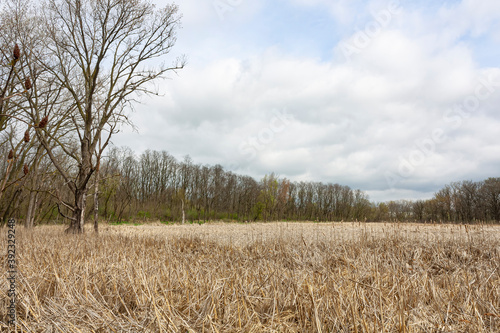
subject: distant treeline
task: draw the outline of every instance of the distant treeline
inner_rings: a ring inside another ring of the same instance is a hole
[[[316,182],[296,182],[271,174],[258,181],[249,176],[235,174],[218,165],[212,166],[196,164],[188,157],[180,162],[167,152],[149,151],[137,156],[128,148],[114,147],[100,165],[98,186],[92,186],[94,192],[98,188],[98,218],[112,222],[157,220],[165,222],[218,220],[237,221],[275,221],[279,220],[300,221],[397,221],[470,223],[500,221],[500,178],[491,178],[480,182],[464,181],[450,184],[441,189],[430,200],[408,201],[404,200],[379,203],[370,202],[368,197],[362,190],[355,190],[345,185]],[[38,154],[28,174],[24,175],[23,160],[17,164],[7,180],[8,187],[0,203],[0,213],[4,222],[11,216],[20,219],[33,218],[35,223],[62,222],[70,213],[63,200],[69,200],[73,197],[66,191],[62,179],[45,156]],[[88,192],[87,220],[94,219],[95,193]],[[5,162],[0,168],[3,180],[6,168]]]

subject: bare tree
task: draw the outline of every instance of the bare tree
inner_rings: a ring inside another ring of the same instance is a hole
[[[125,111],[127,106],[136,101],[139,95],[155,93],[152,83],[172,71],[183,68],[185,59],[177,59],[171,67],[153,61],[169,54],[176,41],[176,32],[180,25],[180,18],[177,5],[168,5],[160,10],[146,0],[48,0],[40,3],[45,24],[46,38],[45,52],[36,59],[38,65],[57,82],[62,96],[68,97],[68,103],[46,118],[49,128],[60,127],[64,123],[69,122],[64,138],[54,138],[50,131],[40,126],[36,128],[37,136],[72,194],[71,200],[60,200],[71,213],[66,216],[72,222],[66,232],[82,234],[86,209],[86,201],[92,176],[97,169],[102,155],[119,123],[127,120]],[[59,143],[58,147],[72,162],[73,168],[66,170],[56,156],[47,136]],[[41,118],[41,114],[35,114],[35,118]]]

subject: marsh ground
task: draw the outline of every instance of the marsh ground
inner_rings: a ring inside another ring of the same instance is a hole
[[[82,236],[64,235],[62,226],[42,226],[28,232],[21,227],[17,229],[18,289],[18,330],[30,332],[500,332],[500,226],[477,226],[370,223],[287,223],[172,225],[155,224],[114,226],[103,224],[99,236],[95,236],[90,230]],[[8,286],[6,272],[2,278],[0,318],[2,330],[6,330]],[[1,229],[0,248],[7,249],[7,229]],[[6,250],[2,254],[2,264],[6,267]]]

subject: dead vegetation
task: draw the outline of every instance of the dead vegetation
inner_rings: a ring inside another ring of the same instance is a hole
[[[500,332],[500,226],[446,226],[340,223],[333,224],[273,223],[244,225],[228,224],[169,226],[104,226],[99,237],[89,233],[82,236],[62,235],[62,227],[37,227],[32,232],[19,228],[17,234],[18,278],[18,331],[39,332]],[[7,281],[4,273],[2,277],[0,318],[2,331],[7,330]],[[1,233],[0,248],[7,248],[6,228]],[[6,253],[2,253],[2,265],[6,266]]]

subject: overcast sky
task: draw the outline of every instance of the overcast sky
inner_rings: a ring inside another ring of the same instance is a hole
[[[337,183],[366,191],[372,201],[429,198],[447,183],[463,180],[479,180],[500,175],[500,1],[496,0],[407,0],[396,1],[326,0],[181,0],[179,4],[184,24],[169,62],[177,55],[186,54],[188,66],[157,86],[163,96],[143,99],[131,117],[138,131],[125,128],[113,140],[114,145],[131,147],[138,155],[146,149],[167,151],[180,160],[189,154],[195,163],[224,165],[225,169],[259,178],[272,172],[289,179]]]

